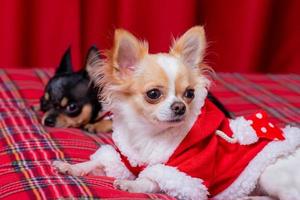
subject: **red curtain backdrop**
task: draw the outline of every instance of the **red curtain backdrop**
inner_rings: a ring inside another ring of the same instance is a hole
[[[171,40],[171,35],[178,36],[195,24],[205,25],[209,45],[206,60],[216,71],[247,72],[300,73],[300,0],[294,0],[281,1],[269,0],[174,0],[84,0],[0,0],[0,67],[56,67],[62,55],[68,46],[72,47],[73,62],[77,69],[82,66],[86,52],[90,45],[95,44],[101,49],[110,48],[114,28],[126,28],[141,38],[149,41],[151,52],[167,51]]]

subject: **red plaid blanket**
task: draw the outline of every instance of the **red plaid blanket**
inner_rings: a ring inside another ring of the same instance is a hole
[[[93,135],[78,129],[70,129],[46,128],[40,124],[40,115],[33,110],[32,106],[37,105],[44,87],[53,71],[37,69],[30,70],[0,70],[0,199],[56,199],[60,198],[105,199],[174,199],[164,194],[133,194],[113,189],[113,178],[107,177],[97,177],[93,176],[75,177],[56,173],[51,166],[52,160],[63,160],[73,163],[86,161],[93,152],[102,144],[111,142],[110,134],[103,134]],[[218,74],[216,81],[212,88],[213,93],[236,115],[246,115],[262,108],[272,116],[272,120],[282,125],[287,123],[300,125],[300,75],[293,74],[287,75],[252,75],[230,74]]]

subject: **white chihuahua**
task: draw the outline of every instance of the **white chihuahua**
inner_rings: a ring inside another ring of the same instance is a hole
[[[89,174],[111,176],[116,178],[114,186],[119,189],[131,192],[164,192],[179,199],[194,200],[204,200],[210,197],[215,199],[232,200],[245,197],[257,190],[274,197],[284,200],[295,200],[300,199],[300,153],[297,149],[300,145],[300,129],[293,127],[286,127],[282,131],[269,122],[262,121],[266,118],[265,113],[257,113],[258,122],[240,117],[234,120],[229,120],[211,103],[206,98],[207,92],[210,82],[203,72],[208,69],[202,64],[206,46],[205,32],[202,27],[197,26],[190,29],[184,35],[174,42],[169,53],[149,54],[147,44],[138,40],[135,36],[124,30],[116,30],[114,45],[111,51],[106,54],[107,59],[103,61],[96,56],[89,59],[90,73],[93,77],[96,85],[103,87],[102,95],[108,109],[114,114],[112,139],[115,145],[103,145],[91,156],[89,161],[72,165],[61,161],[55,161],[54,166],[61,172],[77,176]],[[257,136],[268,132],[275,133],[280,140],[271,140]],[[267,123],[265,127],[261,127],[261,123]],[[256,124],[260,124],[259,131]]]

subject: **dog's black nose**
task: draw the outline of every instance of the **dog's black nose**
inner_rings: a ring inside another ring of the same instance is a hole
[[[56,120],[55,118],[51,117],[47,117],[44,122],[46,126],[53,127],[55,126]]]
[[[186,110],[186,107],[184,103],[180,102],[174,102],[171,106],[171,108],[175,114],[175,115],[179,115],[179,116],[184,114]]]

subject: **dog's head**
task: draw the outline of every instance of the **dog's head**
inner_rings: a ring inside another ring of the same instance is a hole
[[[72,68],[70,49],[68,49],[63,56],[54,76],[51,78],[46,86],[44,93],[40,100],[40,107],[44,114],[42,121],[44,125],[52,127],[79,127],[86,124],[95,118],[97,114],[101,109],[101,105],[97,99],[97,92],[91,84],[88,74],[85,69],[75,73]],[[98,57],[98,52],[97,48],[93,47],[89,51],[87,58]]]
[[[175,40],[168,53],[149,54],[147,43],[137,39],[134,35],[124,30],[116,30],[115,35],[113,48],[106,55],[107,59],[103,62],[93,67],[90,73],[94,78],[96,85],[100,86],[104,85],[103,94],[106,104],[113,112],[115,117],[115,121],[119,120],[130,121],[132,118],[139,119],[139,123],[149,124],[158,128],[160,127],[164,128],[177,127],[188,121],[192,117],[197,116],[207,94],[207,88],[210,82],[203,73],[206,68],[201,65],[205,51],[206,43],[204,29],[198,26],[190,29],[182,36],[179,39]],[[121,114],[123,118],[116,118]]]

